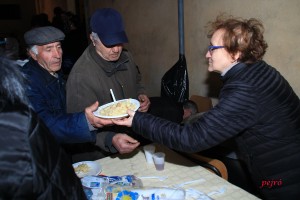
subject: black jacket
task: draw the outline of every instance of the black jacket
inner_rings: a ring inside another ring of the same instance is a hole
[[[185,152],[196,152],[210,148],[232,138],[236,141],[240,155],[240,159],[245,161],[258,190],[260,191],[265,199],[296,199],[300,197],[300,105],[299,99],[288,83],[275,69],[264,62],[260,61],[251,65],[241,63],[235,66],[231,69],[222,77],[224,84],[220,94],[219,103],[211,110],[203,115],[204,116],[192,124],[183,126],[142,113],[137,112],[133,120],[133,130],[153,141],[162,143],[171,148]],[[267,185],[262,186],[263,183],[269,183],[268,187]],[[273,180],[273,187],[270,185]]]
[[[76,175],[69,159],[46,127],[29,108],[21,104],[15,105],[11,105],[7,103],[0,102],[0,191],[0,199],[51,199],[59,200],[64,199],[86,199],[80,180]]]

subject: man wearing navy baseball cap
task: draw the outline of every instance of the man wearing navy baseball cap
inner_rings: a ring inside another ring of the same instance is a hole
[[[28,53],[31,57],[27,63],[22,68],[22,70],[28,80],[27,83],[27,90],[26,92],[35,111],[48,127],[58,142],[62,144],[79,143],[90,143],[97,146],[97,148],[107,145],[111,145],[112,143],[117,146],[122,146],[121,141],[134,142],[136,141],[129,137],[123,138],[123,141],[115,139],[115,142],[103,140],[102,136],[98,139],[97,128],[102,127],[105,125],[112,124],[110,120],[98,118],[92,113],[97,109],[99,104],[96,100],[75,113],[66,113],[66,94],[65,87],[66,83],[61,72],[62,58],[63,53],[61,43],[65,36],[63,32],[56,28],[51,26],[33,28],[23,35],[28,48]],[[130,148],[123,149],[119,148],[120,151],[125,152],[130,152]],[[68,145],[68,149],[70,153],[73,153],[72,145]]]
[[[91,43],[82,54],[73,67],[69,75],[67,83],[67,108],[68,112],[77,112],[81,110],[92,102],[97,101],[102,105],[113,101],[109,91],[112,89],[117,100],[131,98],[138,99],[141,105],[138,111],[147,112],[150,105],[150,101],[141,82],[141,75],[137,65],[135,63],[132,56],[129,51],[123,48],[125,43],[129,42],[125,30],[125,28],[121,14],[113,8],[103,8],[95,10],[90,19],[90,27],[91,31],[90,35]],[[121,133],[126,133],[131,134],[132,130],[122,130],[125,129],[115,126],[105,127],[105,132],[109,135],[117,135]],[[106,146],[109,151],[114,152],[114,148],[119,148],[115,146]],[[135,138],[141,141],[147,141],[143,138]],[[127,145],[136,145],[136,143],[131,143]],[[101,156],[101,152],[99,152],[99,159]]]
[[[91,28],[92,31],[97,34],[102,43],[106,46],[111,46],[113,45],[127,43],[128,39],[126,34],[121,15],[116,11],[113,9],[107,8],[109,9],[100,9],[98,10],[92,15],[90,24]]]

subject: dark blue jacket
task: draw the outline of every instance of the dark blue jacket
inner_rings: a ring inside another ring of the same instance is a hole
[[[70,114],[66,112],[66,103],[65,82],[60,73],[59,72],[57,78],[53,76],[46,70],[40,66],[37,62],[32,59],[22,67],[22,69],[28,81],[27,90],[27,94],[34,109],[34,110],[44,122],[50,130],[59,143],[74,143],[91,142],[95,142],[95,132],[90,132],[84,112],[74,113]]]
[[[240,159],[245,161],[257,188],[265,199],[298,199],[300,195],[300,105],[299,99],[287,81],[275,69],[264,62],[262,61],[249,65],[241,63],[235,66],[226,73],[222,78],[224,85],[221,91],[218,104],[194,123],[183,126],[143,113],[137,112],[134,117],[132,126],[133,130],[139,133],[152,141],[162,143],[171,148],[185,152],[196,152],[210,148],[219,144],[230,138],[234,138],[238,146],[238,150],[241,156]]]

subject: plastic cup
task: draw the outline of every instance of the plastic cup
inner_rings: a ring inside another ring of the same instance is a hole
[[[148,164],[153,164],[153,155],[155,151],[155,146],[153,145],[147,145],[143,147],[144,152],[145,154],[146,160]]]
[[[153,154],[153,159],[156,169],[156,170],[160,171],[164,170],[165,160],[165,153],[161,152],[158,152]]]

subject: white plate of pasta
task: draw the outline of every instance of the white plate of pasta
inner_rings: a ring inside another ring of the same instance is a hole
[[[74,170],[76,174],[79,178],[82,178],[86,176],[95,176],[100,174],[102,170],[102,169],[101,165],[97,162],[93,161],[82,161],[80,162],[74,163],[73,166]]]
[[[129,109],[135,111],[140,107],[140,103],[138,100],[129,98],[130,99],[124,99],[113,102],[100,106],[97,110],[93,112],[94,115],[101,118],[106,118],[111,119],[116,118],[120,118],[128,116],[127,111]]]

